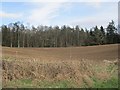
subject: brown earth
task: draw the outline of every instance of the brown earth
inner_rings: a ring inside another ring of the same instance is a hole
[[[2,55],[3,57],[6,56],[14,57],[19,58],[36,58],[40,60],[79,60],[83,59],[96,60],[113,60],[118,58],[118,44],[114,44],[110,45],[106,45],[92,46],[76,47],[59,48],[16,48],[2,47]]]

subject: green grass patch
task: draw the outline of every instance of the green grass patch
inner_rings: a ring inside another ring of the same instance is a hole
[[[112,75],[109,77],[109,79],[102,81],[103,80],[98,80],[98,79],[94,77],[92,78],[94,82],[93,88],[118,88],[118,69],[117,71],[118,67],[119,66],[112,64],[108,65],[106,68],[106,72],[109,72],[107,73]],[[102,68],[101,69],[102,71]],[[102,78],[102,77],[101,76],[101,78]]]
[[[118,66],[113,64],[111,64],[105,67],[102,67],[98,66],[100,67],[96,66],[97,67],[93,68],[97,74],[98,73],[99,73],[103,71],[107,72],[109,75],[110,73],[110,75],[109,79],[103,80],[98,79],[96,76],[92,76],[91,79],[93,81],[93,85],[92,88],[118,88]],[[84,87],[82,88],[89,88],[89,86],[84,82],[82,86]]]
[[[118,88],[118,79],[113,77],[111,79],[103,81],[97,80],[94,82],[93,88]]]
[[[32,88],[72,88],[76,87],[75,84],[70,81],[65,80],[61,81],[47,81],[45,80],[41,81],[37,81],[37,83],[32,82],[32,80],[28,79],[20,79],[22,80],[17,80],[9,81],[6,86],[10,88],[18,87],[19,88],[29,88],[27,87]]]
[[[29,88],[34,87],[32,83],[32,80],[30,79],[22,79],[20,80],[15,80],[7,82],[7,85],[6,86],[10,88],[16,87],[25,88],[31,87]]]
[[[40,81],[39,83],[39,87],[44,88],[70,88],[75,87],[75,84],[70,81],[66,80],[61,80],[63,81],[52,81],[54,82],[46,81]]]

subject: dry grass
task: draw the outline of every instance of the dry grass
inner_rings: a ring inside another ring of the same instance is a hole
[[[25,79],[29,79],[33,81],[35,85],[35,81],[39,82],[42,81],[55,82],[59,81],[63,81],[65,80],[74,82],[74,84],[77,85],[73,87],[82,87],[84,83],[85,85],[86,83],[87,87],[92,87],[94,83],[93,79],[94,77],[100,80],[108,80],[111,76],[111,75],[115,74],[117,78],[117,74],[113,73],[117,71],[117,68],[114,68],[113,66],[109,72],[108,66],[112,65],[115,66],[115,64],[114,63],[109,65],[103,62],[102,62],[98,64],[97,62],[90,60],[91,61],[87,60],[81,59],[83,60],[65,61],[58,61],[56,60],[48,62],[41,62],[41,61],[37,59],[31,60],[25,59],[23,60],[12,60],[14,61],[7,60],[3,60],[3,86],[5,87],[7,86],[9,81]],[[114,71],[113,71],[113,67],[114,69]],[[97,66],[94,66],[95,65]],[[112,70],[112,73],[111,72]]]

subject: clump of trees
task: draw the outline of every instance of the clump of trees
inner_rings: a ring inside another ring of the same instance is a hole
[[[60,47],[77,46],[85,46],[96,45],[111,44],[120,43],[120,34],[119,34],[117,29],[115,26],[114,21],[110,21],[107,27],[108,28],[105,28],[102,26],[99,28],[96,26],[92,28],[89,30],[81,28],[77,25],[76,26],[72,28],[68,26],[65,26],[65,25],[60,28],[59,26],[53,26],[55,27],[50,26],[46,26],[40,25],[36,27],[32,26],[30,29],[28,26],[26,26],[19,22],[8,24],[10,25],[3,25],[1,26],[2,36],[2,46],[13,47],[48,47]]]

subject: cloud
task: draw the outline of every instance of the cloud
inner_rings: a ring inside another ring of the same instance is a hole
[[[18,18],[22,17],[22,14],[18,13],[9,13],[1,11],[0,12],[0,18]]]
[[[71,19],[64,19],[61,23],[61,19],[59,22],[59,17],[57,23],[53,23],[56,25],[56,24],[59,25],[68,25],[72,26],[79,25],[82,27],[86,27],[88,28],[92,27],[96,25],[101,26],[102,24],[105,28],[107,26],[109,21],[111,20],[115,20],[113,21],[117,22],[117,12],[118,14],[117,10],[117,6],[113,6],[117,4],[114,4],[110,7],[106,6],[106,9],[104,9],[101,3],[101,0],[96,0],[99,2],[86,2],[87,6],[88,4],[93,6],[95,5],[99,5],[97,4],[101,5],[98,9],[99,12],[97,12],[90,16],[86,15],[88,16],[80,16],[76,17],[75,15],[72,17],[68,17]],[[33,9],[27,19],[28,22],[34,25],[38,25],[41,24],[46,25],[50,25],[51,22],[53,22],[54,18],[60,15],[59,10],[66,10],[66,11],[70,10],[73,4],[71,3],[65,3],[61,2],[61,3],[59,2],[55,3],[57,2],[52,2],[52,3],[40,3],[38,6],[38,2],[36,5],[39,7]],[[42,4],[42,8],[41,5],[41,4]],[[99,6],[94,6],[97,7]]]
[[[59,16],[59,9],[60,11],[62,7],[63,8],[65,9],[65,6],[67,10],[67,6],[66,6],[61,2],[49,2],[47,3],[41,3],[40,2],[39,6],[37,2],[36,6],[37,4],[37,8],[35,8],[32,10],[31,10],[30,14],[27,19],[27,22],[29,22],[36,25],[41,24],[41,23],[47,25],[45,24],[49,25],[52,20],[53,19],[58,16]],[[41,5],[41,4],[42,4],[42,8]]]

